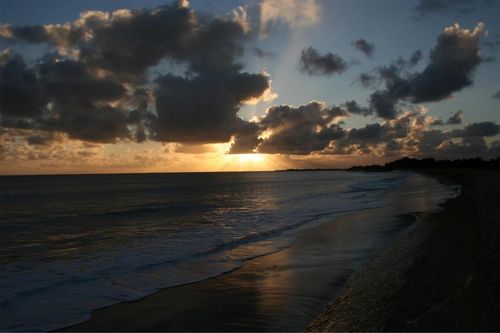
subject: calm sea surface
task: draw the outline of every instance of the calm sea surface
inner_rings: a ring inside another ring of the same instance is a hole
[[[299,231],[321,223],[335,223],[335,218],[348,213],[401,204],[400,214],[423,209],[430,211],[456,193],[456,189],[421,175],[403,172],[375,173],[326,172],[270,172],[100,175],[0,177],[0,255],[0,314],[1,330],[47,330],[59,328],[88,319],[91,310],[123,301],[137,299],[163,288],[206,279],[242,266],[245,260],[287,247]]]

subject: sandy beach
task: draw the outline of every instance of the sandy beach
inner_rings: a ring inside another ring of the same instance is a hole
[[[354,275],[346,286],[308,327],[310,331],[500,331],[500,251],[500,207],[497,200],[500,186],[500,174],[496,171],[474,170],[458,171],[436,171],[428,173],[444,182],[455,182],[462,185],[461,197],[447,201],[444,211],[434,214],[419,214],[417,223],[411,230],[370,262],[368,266]]]

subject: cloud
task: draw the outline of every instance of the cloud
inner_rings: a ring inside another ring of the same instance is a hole
[[[55,56],[46,58],[34,69],[28,69],[21,57],[15,57],[0,68],[1,81],[0,88],[1,93],[2,125],[13,128],[27,128],[66,133],[72,138],[97,142],[114,142],[118,139],[130,139],[129,121],[127,111],[113,106],[112,103],[125,97],[126,91],[123,85],[111,79],[94,77],[81,62],[70,60],[62,60]]]
[[[418,75],[411,80],[412,90],[412,100],[415,102],[421,102],[436,101],[448,97],[454,92],[462,89],[472,84],[471,76],[476,68],[482,61],[480,54],[479,42],[479,38],[484,32],[484,24],[479,23],[474,30],[463,29],[457,23],[450,27],[446,28],[444,33],[439,37],[437,45],[429,54],[430,61],[426,68]]]
[[[234,154],[242,154],[251,153],[255,152],[257,147],[263,140],[263,139],[259,137],[262,131],[262,130],[258,123],[252,122],[244,125],[238,131],[234,136],[234,141],[231,145],[229,153]]]
[[[0,111],[3,117],[16,117],[20,119],[37,119],[41,117],[43,107],[47,101],[45,94],[41,88],[35,71],[27,66],[23,59],[19,56],[15,54],[0,67]]]
[[[319,22],[320,18],[321,8],[320,4],[315,0],[304,0],[300,1],[290,0],[263,0],[260,5],[260,30],[262,36],[267,35],[271,25],[275,23],[284,23],[292,27],[304,27],[313,25]]]
[[[183,3],[176,2],[156,9],[120,10],[109,13],[97,11],[84,12],[75,21],[60,25],[0,26],[0,34],[6,41],[47,44],[50,50],[30,66],[10,48],[0,52],[0,84],[1,140],[8,148],[0,148],[0,154],[14,160],[16,155],[25,160],[91,160],[99,157],[102,152],[101,144],[151,140],[176,145],[174,153],[203,153],[212,151],[211,143],[231,143],[230,152],[305,155],[393,156],[398,154],[455,156],[476,151],[484,155],[491,154],[491,142],[499,133],[499,126],[492,122],[479,122],[444,132],[433,127],[444,124],[427,114],[424,108],[415,104],[442,100],[473,83],[472,77],[477,66],[484,61],[480,56],[479,39],[485,29],[481,23],[473,31],[456,25],[446,28],[420,71],[415,71],[415,66],[423,61],[421,52],[417,51],[407,60],[400,58],[392,63],[360,76],[360,83],[368,88],[383,83],[382,88],[372,93],[366,106],[350,100],[336,106],[314,101],[303,105],[272,105],[262,117],[247,121],[237,116],[242,105],[272,100],[276,95],[271,90],[271,79],[267,73],[246,73],[241,62],[246,43],[252,39],[253,24],[246,7],[231,16],[217,17],[197,14]],[[316,1],[293,2],[281,1],[263,1],[262,6],[273,4],[283,6],[278,13],[268,10],[265,26],[281,22],[303,26],[317,22],[319,11]],[[349,66],[341,57],[333,53],[322,54],[310,46],[301,52],[300,67],[303,72],[313,75],[331,75],[343,73]],[[350,115],[378,116],[383,119],[357,128],[349,128],[341,121]],[[459,111],[444,122],[450,125],[461,125],[463,113]],[[249,51],[258,57],[271,57],[272,53],[255,47]],[[62,152],[65,145],[73,147],[77,140],[85,141],[74,153]],[[174,65],[182,70],[169,73],[161,66],[164,62]],[[135,162],[155,161],[154,156],[146,155]],[[303,15],[304,23],[291,23],[296,15]],[[370,57],[374,49],[360,48]],[[114,165],[131,161],[118,160],[108,162]],[[87,156],[83,149],[91,149]]]
[[[459,130],[454,130],[452,133],[453,136],[458,137],[491,137],[496,135],[500,133],[500,126],[493,122],[487,121],[483,122],[472,123],[468,125],[463,129]]]
[[[303,155],[324,149],[332,140],[336,140],[344,136],[344,131],[337,122],[343,117],[347,116],[348,112],[343,108],[334,106],[329,107],[323,102],[313,101],[307,104],[295,106],[285,105],[273,106],[267,109],[266,114],[252,123],[249,123],[236,134],[230,150],[231,153],[247,153],[256,152],[272,154],[294,154]]]
[[[361,107],[356,101],[352,100],[344,103],[344,106],[348,114],[355,114],[365,116],[367,116],[371,114],[371,110],[370,109],[365,107]]]
[[[431,124],[431,126],[435,126],[454,125],[458,125],[462,124],[463,111],[462,110],[458,110],[458,111],[444,122],[443,120],[439,119],[434,120]]]
[[[327,53],[323,55],[313,48],[309,47],[302,50],[300,58],[299,67],[301,71],[310,75],[326,75],[341,74],[346,70],[348,66],[346,62],[339,56],[335,54],[331,53]]]
[[[483,60],[480,55],[479,40],[485,29],[484,23],[478,23],[474,30],[462,28],[457,24],[447,27],[442,34],[438,37],[437,44],[429,53],[429,61],[425,68],[420,72],[404,74],[403,72],[413,63],[400,59],[389,66],[379,68],[379,76],[385,83],[386,89],[375,91],[370,97],[370,106],[377,115],[387,119],[394,118],[398,112],[397,103],[402,100],[414,103],[433,102],[448,98],[454,93],[473,84],[472,76],[478,66]]]
[[[365,54],[366,57],[372,58],[376,47],[373,43],[368,42],[364,39],[359,39],[352,42],[353,47],[358,50]]]
[[[190,79],[169,74],[156,79],[157,88],[155,92],[157,117],[153,125],[153,136],[156,140],[170,142],[209,143],[228,142],[232,135],[236,134],[240,128],[245,126],[246,122],[237,116],[240,105],[246,100],[261,96],[269,87],[268,77],[262,74],[236,73],[227,74],[217,73],[204,73]]]
[[[418,64],[422,58],[422,52],[420,50],[416,50],[411,56],[409,60],[409,64],[410,66],[414,66]]]
[[[462,120],[463,112],[464,111],[460,110],[458,111],[446,121],[446,124],[451,125],[458,125],[462,123]]]
[[[75,54],[81,62],[93,69],[106,71],[127,80],[142,80],[148,69],[158,64],[162,59],[167,58],[187,65],[189,69],[197,72],[209,70],[215,67],[222,69],[233,66],[239,66],[235,62],[243,53],[241,42],[248,29],[237,17],[200,17],[180,0],[171,4],[152,9],[143,9],[133,10],[123,9],[112,12],[90,11],[82,13],[79,19],[63,25],[38,25],[18,27],[4,27],[4,38],[33,43],[46,43],[62,49],[61,54]]]
[[[265,128],[269,135],[265,137],[258,147],[258,151],[262,153],[305,154],[325,149],[331,141],[338,139],[344,136],[344,132],[341,127],[333,122],[336,118],[346,115],[345,111],[335,107],[328,107],[323,103],[314,101],[307,104],[294,107],[286,105],[274,106],[268,109],[265,116],[261,118],[259,124]]]
[[[141,142],[148,139],[169,142],[200,143],[227,142],[249,124],[236,115],[242,104],[274,99],[277,95],[270,90],[271,81],[267,74],[242,72],[243,65],[238,62],[243,54],[249,28],[243,21],[243,9],[235,16],[216,17],[196,14],[182,0],[153,9],[119,10],[112,12],[90,11],[82,13],[77,20],[63,25],[3,26],[0,31],[3,38],[17,42],[45,43],[55,47],[30,67],[18,56],[3,50],[0,71],[2,125],[12,128],[38,129],[67,134],[69,138],[93,142],[108,143],[131,140]],[[185,74],[160,74],[154,81],[147,73],[164,59],[186,68]],[[32,142],[41,141],[33,137]]]

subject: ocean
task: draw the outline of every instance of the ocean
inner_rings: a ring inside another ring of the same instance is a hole
[[[208,279],[243,266],[246,260],[287,248],[300,231],[326,223],[333,223],[341,215],[389,206],[394,207],[394,214],[406,214],[419,211],[435,212],[446,199],[457,195],[458,187],[444,185],[429,177],[409,172],[372,173],[368,172],[323,171],[319,172],[264,172],[84,175],[30,176],[6,176],[0,178],[0,255],[0,330],[5,331],[26,331],[53,330],[81,322],[89,318],[91,310],[126,301],[136,300],[162,289]],[[354,245],[352,251],[365,251],[365,247]]]

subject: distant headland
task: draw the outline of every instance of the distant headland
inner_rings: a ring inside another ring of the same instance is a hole
[[[373,165],[359,166],[354,166],[348,169],[332,168],[318,168],[294,169],[276,170],[289,172],[302,171],[354,171],[386,171],[406,169],[500,169],[500,157],[488,160],[484,160],[480,158],[454,159],[455,160],[437,160],[433,158],[416,159],[408,157],[404,157],[381,165],[377,164]]]

